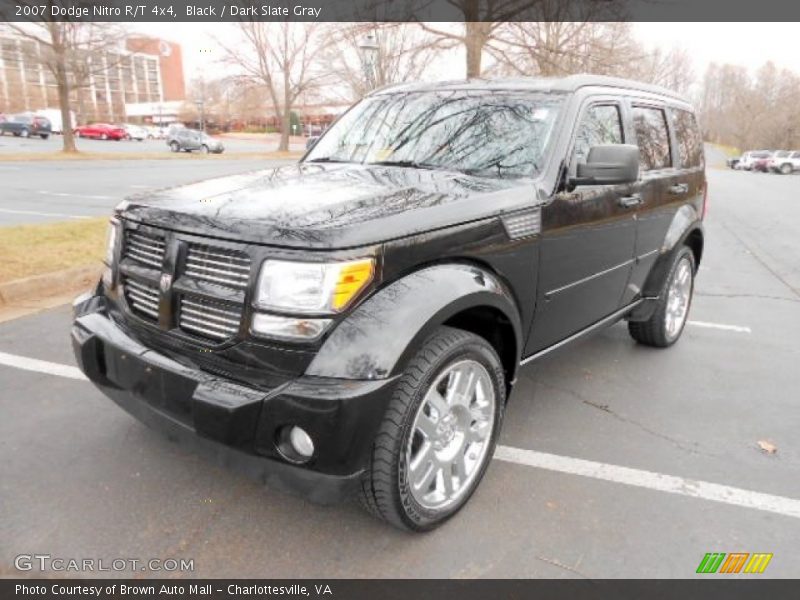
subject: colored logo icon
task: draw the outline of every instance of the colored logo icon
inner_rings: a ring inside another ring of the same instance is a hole
[[[763,573],[773,557],[773,553],[706,553],[704,557],[697,568],[696,573],[705,574],[710,574],[714,573],[723,574],[736,574],[740,573],[755,574]]]

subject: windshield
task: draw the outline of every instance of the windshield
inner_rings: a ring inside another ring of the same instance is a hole
[[[368,164],[384,164],[420,168],[455,170],[479,176],[502,178],[532,177],[539,173],[553,132],[555,120],[562,102],[562,96],[511,92],[475,92],[455,90],[438,92],[420,92],[378,95],[365,99],[350,110],[320,139],[307,156],[305,162],[346,162]]]

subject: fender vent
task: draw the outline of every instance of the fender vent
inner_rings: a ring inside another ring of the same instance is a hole
[[[515,240],[536,235],[541,232],[541,209],[535,209],[503,217],[502,222],[510,239]]]

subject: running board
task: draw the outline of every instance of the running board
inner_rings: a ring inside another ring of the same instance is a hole
[[[582,330],[548,347],[543,349],[524,359],[520,363],[521,367],[531,362],[566,346],[577,340],[590,334],[622,318],[642,303],[645,299],[639,299]]]

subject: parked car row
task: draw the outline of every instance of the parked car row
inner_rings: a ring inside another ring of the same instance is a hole
[[[790,174],[796,171],[800,171],[800,151],[780,150],[775,151],[771,150],[757,150],[743,153],[741,157],[728,159],[727,164],[729,168],[740,170],[763,172],[771,172],[783,174]]]

